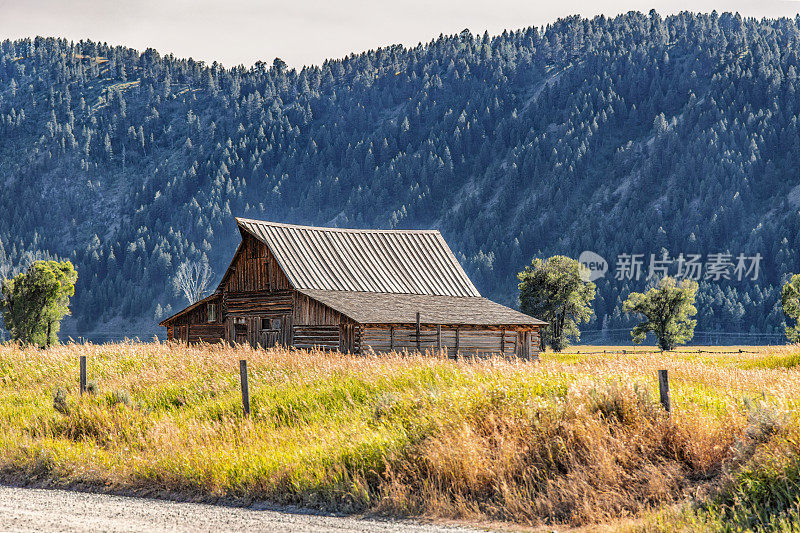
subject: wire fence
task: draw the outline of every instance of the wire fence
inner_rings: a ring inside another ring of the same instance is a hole
[[[726,331],[696,331],[689,344],[697,346],[752,346],[775,345],[784,345],[788,342],[783,332],[748,332]],[[632,345],[629,328],[614,328],[602,330],[581,330],[580,345],[607,345],[611,344]]]
[[[595,350],[567,350],[560,353],[563,355],[612,355],[616,354],[625,355],[656,354],[665,353],[659,349],[653,350],[632,348],[628,349],[620,348],[618,349]],[[756,354],[760,352],[756,350],[739,349],[733,350],[707,350],[699,349],[695,350],[682,348],[672,351],[681,354],[712,354],[716,355],[731,354]]]

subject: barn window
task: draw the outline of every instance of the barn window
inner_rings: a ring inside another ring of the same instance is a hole
[[[281,319],[261,318],[261,330],[267,330],[271,329],[274,330],[279,330],[281,327]]]
[[[215,312],[217,311],[216,304],[208,304],[207,309],[208,311],[207,316],[207,320],[209,323],[216,322],[217,313]]]

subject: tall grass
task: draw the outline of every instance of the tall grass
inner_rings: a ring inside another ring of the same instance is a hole
[[[664,510],[686,500],[702,504],[690,513],[706,528],[732,522],[756,529],[773,520],[791,521],[797,506],[797,428],[790,414],[798,398],[800,369],[771,363],[792,357],[796,349],[707,357],[676,353],[541,358],[539,363],[498,359],[464,362],[416,355],[354,356],[317,352],[161,344],[124,343],[111,345],[63,345],[46,350],[0,346],[0,468],[3,478],[68,486],[75,484],[150,494],[167,493],[202,499],[226,498],[246,502],[259,499],[351,512],[504,520],[532,524],[583,525],[651,515],[646,527],[676,524],[665,520]],[[675,411],[668,417],[656,401],[656,370],[670,368]],[[252,417],[243,417],[237,371],[240,357],[249,360]],[[78,356],[86,354],[96,393],[80,396],[78,388]]]

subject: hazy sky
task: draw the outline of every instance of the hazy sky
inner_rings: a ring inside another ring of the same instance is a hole
[[[412,45],[430,40],[442,33],[454,33],[468,27],[474,33],[543,25],[563,16],[574,14],[590,16],[598,14],[614,15],[632,10],[647,12],[653,7],[663,15],[681,11],[737,11],[744,16],[793,16],[800,11],[800,0],[737,0],[726,2],[706,0],[655,1],[611,0],[578,1],[572,0],[336,0],[224,0],[0,0],[0,39],[41,35],[64,37],[75,40],[86,38],[143,49],[153,47],[161,52],[208,61],[218,61],[227,66],[242,64],[249,66],[258,60],[270,61],[279,56],[294,67],[394,43]]]

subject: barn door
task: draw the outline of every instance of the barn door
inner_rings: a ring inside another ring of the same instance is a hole
[[[258,344],[264,348],[271,348],[277,345],[288,345],[289,341],[287,332],[291,330],[287,314],[280,316],[274,316],[257,318],[254,323],[258,330]]]
[[[188,343],[188,326],[186,325],[182,325],[178,327],[179,333],[178,339],[184,343]]]
[[[248,330],[247,319],[240,317],[234,317],[233,320],[233,339],[236,344],[244,344],[248,343]]]

